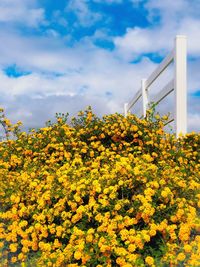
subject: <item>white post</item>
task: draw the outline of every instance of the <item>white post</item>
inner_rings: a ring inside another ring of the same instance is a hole
[[[127,117],[128,111],[128,103],[125,103],[124,106],[124,116]]]
[[[142,95],[142,103],[143,111],[143,115],[144,119],[146,117],[146,113],[148,104],[148,95],[146,85],[146,79],[142,79],[141,81]]]
[[[174,59],[175,69],[174,87],[175,93],[175,119],[176,135],[177,139],[180,133],[185,134],[186,134],[187,130],[187,65],[187,61],[186,40],[186,36],[182,35],[177,35],[175,39]]]

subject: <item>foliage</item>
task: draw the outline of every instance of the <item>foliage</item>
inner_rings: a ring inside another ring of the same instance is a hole
[[[200,216],[199,212],[200,204],[200,134],[191,133],[176,140],[172,134],[167,134],[163,130],[166,118],[157,115],[152,118],[151,110],[146,120],[141,120],[130,114],[126,118],[119,114],[105,116],[101,119],[95,116],[89,107],[86,111],[80,112],[78,118],[74,118],[71,123],[67,123],[67,116],[58,113],[56,123],[48,123],[43,129],[33,130],[28,133],[20,132],[18,126],[14,127],[16,138],[0,142],[0,266],[67,266],[72,267],[83,266],[119,266],[123,267],[140,266],[200,266]],[[2,114],[6,134],[11,127],[10,123]]]

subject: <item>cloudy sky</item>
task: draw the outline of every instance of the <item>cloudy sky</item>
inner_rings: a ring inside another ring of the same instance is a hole
[[[188,130],[200,131],[200,0],[164,0],[76,0],[0,0],[0,106],[4,107],[9,118],[14,122],[21,120],[26,128],[43,126],[45,121],[53,118],[56,112],[69,112],[72,116],[90,104],[94,111],[99,115],[118,112],[122,113],[124,103],[130,100],[139,88],[141,79],[148,77],[163,58],[172,50],[174,43],[174,37],[178,34],[187,34],[188,46]],[[171,74],[169,69],[169,73],[160,80],[160,87],[164,85]],[[168,110],[174,110],[169,104]],[[168,107],[167,101],[164,106]]]

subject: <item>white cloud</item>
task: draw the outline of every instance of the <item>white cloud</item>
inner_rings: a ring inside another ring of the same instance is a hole
[[[181,23],[179,32],[180,32],[186,35],[188,40],[188,51],[189,55],[194,56],[199,56],[200,54],[200,18],[196,19],[191,17],[189,18],[185,18]]]
[[[193,131],[196,132],[200,132],[200,114],[198,113],[190,113],[188,116],[188,128],[189,132]]]
[[[187,70],[188,76],[188,89],[189,93],[193,93],[200,89],[200,77],[199,73],[200,65],[200,56],[188,62],[188,72]]]
[[[55,114],[60,112],[61,113],[65,113],[70,112],[70,117],[76,115],[78,111],[85,109],[89,105],[93,104],[93,109],[95,113],[101,115],[105,115],[105,111],[109,110],[109,105],[112,105],[112,103],[105,102],[104,100],[94,96],[86,95],[83,99],[83,97],[79,95],[73,96],[66,95],[59,96],[55,95],[37,98],[30,97],[26,94],[18,96],[15,96],[14,100],[8,97],[3,96],[3,100],[1,100],[5,109],[7,117],[9,117],[13,123],[14,123],[20,120],[24,123],[24,129],[43,127],[45,122],[49,120],[55,120]],[[102,110],[102,106],[104,106],[105,110]],[[1,134],[1,127],[0,132]]]
[[[132,5],[137,6],[142,3],[145,3],[145,0],[129,0],[134,4]]]
[[[181,34],[187,35],[188,39],[188,51],[189,55],[196,56],[200,54],[200,19],[197,11],[200,7],[200,1],[193,1],[194,3],[192,6],[191,1],[184,0],[170,1],[172,0],[161,1],[153,0],[149,0],[146,5],[145,5],[149,13],[148,14],[149,19],[152,23],[151,26],[144,28],[134,27],[127,30],[125,35],[114,39],[114,42],[121,56],[131,59],[135,57],[139,54],[148,53],[158,53],[162,54],[172,49],[173,45],[173,40],[176,35]]]
[[[102,19],[102,15],[99,13],[92,11],[89,6],[89,1],[87,0],[70,0],[67,5],[65,10],[68,12],[73,12],[76,16],[78,20],[77,23],[79,25],[87,27],[92,25],[101,19]]]
[[[87,94],[106,98],[106,92],[111,92],[115,101],[119,102],[126,99],[130,94],[138,89],[140,81],[140,77],[150,72],[156,65],[145,58],[140,64],[140,68],[136,65],[132,65],[115,58],[114,54],[97,48],[92,51],[85,51],[80,52],[78,47],[69,57],[69,54],[62,54],[62,58],[63,62],[68,62],[62,70],[64,74],[56,76],[50,72],[44,73],[41,70],[34,73],[16,78],[7,77],[3,72],[0,73],[1,89],[4,93],[6,92],[10,95],[19,95],[27,93],[33,95],[41,91],[43,95],[62,94],[70,95]],[[46,55],[46,60],[42,55],[42,60],[51,61],[47,59],[52,57],[50,53]],[[54,69],[58,68],[59,62],[55,61]],[[82,57],[78,62],[77,58],[82,52]],[[70,65],[70,61],[74,61],[73,69]],[[38,69],[42,68],[40,62],[38,62]],[[36,69],[36,60],[33,64]]]
[[[67,27],[68,25],[68,23],[67,19],[62,16],[62,12],[59,10],[55,10],[52,15],[52,22],[62,26]]]
[[[139,55],[146,53],[158,53],[162,55],[166,54],[173,49],[174,43],[174,37],[179,34],[187,35],[188,49],[188,54],[192,56],[198,56],[200,53],[200,20],[190,18],[186,18],[188,19],[183,20],[180,27],[171,27],[168,25],[164,25],[161,27],[157,26],[152,28],[140,28],[136,27],[131,29],[127,29],[127,31],[125,35],[121,37],[115,37],[114,42],[118,51],[119,55],[129,60],[136,58]]]
[[[42,104],[43,110],[40,119],[45,118],[44,120],[48,120],[48,115],[52,117],[49,113],[48,99],[55,98],[57,102],[62,98],[66,100],[66,105],[62,104],[62,111],[71,113],[79,110],[87,105],[97,106],[99,114],[100,106],[104,113],[123,112],[123,105],[126,100],[133,96],[140,85],[140,78],[153,70],[156,65],[145,57],[138,65],[133,65],[117,57],[114,52],[101,49],[94,46],[88,42],[81,43],[72,48],[65,48],[61,39],[57,40],[51,37],[41,39],[27,38],[17,35],[11,35],[4,33],[3,38],[9,41],[7,47],[0,46],[3,50],[0,59],[0,66],[9,66],[14,62],[23,69],[32,71],[32,74],[16,78],[8,77],[2,70],[0,73],[0,90],[1,94],[6,100],[2,102],[14,119],[23,120],[25,124],[30,126],[30,122],[34,122],[30,118],[35,111],[38,114],[30,103],[34,103],[37,109],[37,101]],[[24,113],[30,115],[20,117],[21,113],[21,109],[27,111]],[[29,101],[19,101],[22,97],[24,100],[27,95]],[[12,106],[15,106],[15,111],[11,112]],[[54,75],[59,72],[63,75]],[[56,109],[60,104],[55,104]],[[71,101],[69,106],[67,101]],[[56,112],[54,108],[51,110]]]
[[[10,65],[14,63],[23,69],[31,71],[37,71],[62,72],[69,68],[74,69],[76,65],[77,61],[80,61],[79,52],[73,57],[73,62],[71,59],[71,54],[74,54],[73,49],[67,48],[64,45],[61,39],[51,35],[52,36],[38,38],[36,37],[26,37],[21,35],[14,32],[6,32],[2,30],[0,33],[0,38],[2,41],[0,44],[0,64],[4,66]]]
[[[167,51],[170,46],[169,40],[168,38],[168,42],[164,42],[164,39],[166,39],[166,35],[162,36],[160,28],[142,28],[136,27],[131,29],[129,28],[124,36],[115,38],[114,41],[116,48],[120,56],[125,58],[127,60],[132,60],[136,58],[140,55],[146,53],[160,53],[163,51]]]
[[[175,22],[173,21],[180,22],[181,24],[182,19],[186,17],[194,17],[198,18],[199,16],[200,3],[199,0],[193,0],[192,2],[189,0],[178,0],[174,1],[168,0],[162,1],[152,0],[148,0],[145,5],[148,10],[149,14],[149,19],[151,20],[156,19],[160,16],[160,19],[163,24],[167,23],[170,24]]]
[[[23,25],[34,27],[38,26],[40,23],[44,22],[44,9],[40,8],[37,7],[35,1],[31,0],[30,1],[22,0],[1,0],[0,3],[0,22],[7,23],[23,23]]]

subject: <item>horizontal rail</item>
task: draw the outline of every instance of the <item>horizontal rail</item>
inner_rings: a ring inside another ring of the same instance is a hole
[[[168,66],[173,60],[174,56],[174,51],[171,51],[165,58],[158,66],[156,69],[150,76],[147,80],[146,83],[146,88],[148,88],[157,78]]]
[[[160,63],[156,69],[151,75],[148,79],[145,84],[145,90],[149,89],[148,88],[156,79],[167,67],[173,60],[173,58],[174,54],[172,50],[172,52],[168,54],[164,60]],[[142,88],[140,88],[137,92],[132,100],[128,103],[127,107],[127,111],[129,111],[132,107],[138,100],[142,95]]]
[[[140,88],[137,92],[134,97],[130,102],[129,104],[128,102],[127,110],[129,111],[131,108],[138,100],[142,95],[142,88]]]
[[[174,90],[174,79],[173,79],[165,86],[164,87],[157,95],[152,98],[152,102],[156,104],[157,104],[161,101]]]

